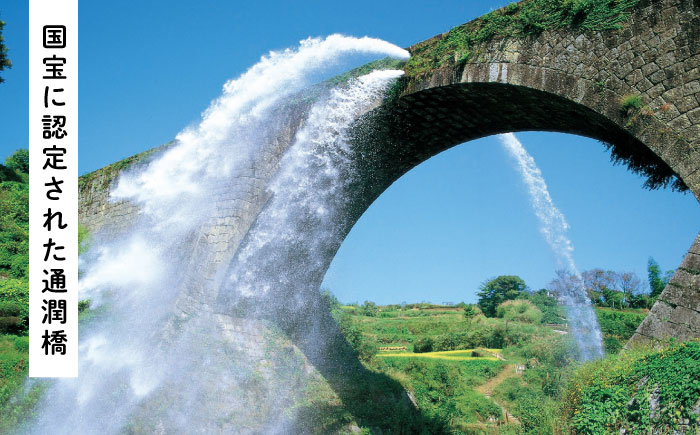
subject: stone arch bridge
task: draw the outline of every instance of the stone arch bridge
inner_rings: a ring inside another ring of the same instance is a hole
[[[498,36],[470,47],[468,59],[457,48],[442,54],[443,60],[419,71],[409,69],[398,88],[355,122],[353,129],[354,162],[359,175],[350,185],[342,215],[341,237],[326,241],[324,264],[309,278],[316,292],[326,270],[347,232],[374,200],[401,175],[432,156],[452,146],[492,134],[533,130],[566,132],[595,138],[609,145],[614,156],[647,175],[651,186],[670,182],[689,191],[700,201],[700,3],[696,0],[641,0],[631,9],[619,29],[594,31],[570,27],[548,30],[529,37]],[[222,281],[215,272],[221,264],[231,263],[270,196],[267,187],[304,116],[307,103],[297,103],[284,117],[284,126],[252,162],[247,173],[216,193],[216,213],[193,237],[191,278],[184,285],[176,306],[184,316],[201,311],[218,311]],[[694,242],[665,290],[632,340],[700,337],[700,236]],[[125,165],[145,158],[147,152],[82,177],[80,195],[80,221],[93,231],[122,231],[139,212],[133,204],[107,202],[110,184]],[[447,32],[408,48],[414,56],[426,56],[443,47]]]

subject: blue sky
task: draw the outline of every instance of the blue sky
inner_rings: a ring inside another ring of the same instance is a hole
[[[389,1],[317,2],[247,2],[209,1],[80,2],[80,174],[171,140],[180,129],[196,121],[227,79],[238,76],[270,50],[294,46],[303,38],[334,33],[378,37],[405,47],[508,3],[504,1],[442,1],[439,7],[432,2]],[[538,230],[538,224],[510,160],[494,138],[487,138],[452,148],[411,171],[384,193],[355,226],[333,263],[325,282],[344,302],[371,299],[381,303],[408,301],[472,301],[481,281],[499,274],[520,274],[533,289],[544,286],[554,275],[554,261]],[[642,190],[643,180],[621,167],[612,166],[601,144],[594,141],[568,135],[532,132],[517,135],[542,169],[553,199],[568,219],[579,269],[596,267],[633,271],[644,277],[647,258],[653,255],[664,268],[676,267],[700,228],[700,206],[691,194]],[[4,35],[14,67],[2,73],[6,81],[0,87],[0,157],[27,144],[27,1],[7,1],[0,4],[0,19],[7,22]],[[328,71],[327,76],[360,64],[368,59],[355,58]]]

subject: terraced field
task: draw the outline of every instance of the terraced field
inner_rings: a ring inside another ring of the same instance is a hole
[[[500,354],[501,349],[474,349],[446,351],[418,353],[408,352],[381,352],[376,356],[384,358],[388,357],[407,358],[423,358],[449,360],[458,361],[481,360],[491,360],[493,361],[501,359]]]

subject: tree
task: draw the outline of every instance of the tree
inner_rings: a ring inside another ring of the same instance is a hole
[[[372,317],[376,317],[378,313],[378,308],[374,302],[370,301],[365,301],[360,308],[360,314],[366,316]]]
[[[332,294],[330,290],[325,288],[321,290],[321,298],[325,305],[328,307],[329,311],[333,311],[339,309],[340,303],[336,296]],[[78,232],[79,240],[79,250],[83,245],[83,241],[88,242],[85,240],[89,238],[89,234],[86,228],[79,225]]]
[[[29,172],[29,154],[27,149],[19,149],[5,160],[5,166],[14,170],[28,174]]]
[[[623,301],[625,297],[624,293],[613,289],[608,288],[604,288],[602,291],[603,296],[605,301],[605,305],[612,308],[622,308],[623,304]]]
[[[564,295],[574,291],[581,281],[576,275],[564,269],[555,270],[556,276],[549,284],[548,288],[556,299],[561,299],[563,295]]]
[[[7,57],[7,48],[4,44],[4,39],[2,35],[2,31],[5,24],[6,23],[0,19],[0,71],[2,71],[6,68],[10,68],[12,66],[11,62]],[[4,80],[0,75],[0,82],[1,84]]]
[[[469,304],[464,306],[464,315],[467,321],[470,323],[479,313],[478,309],[473,305],[475,304]]]
[[[604,290],[614,290],[617,282],[617,274],[612,271],[595,268],[590,270],[584,271],[581,275],[583,282],[583,284],[589,294],[592,293],[603,293]]]
[[[618,274],[618,286],[621,291],[631,296],[631,295],[639,293],[643,290],[641,281],[637,275],[633,272],[623,272]]]
[[[658,297],[664,289],[668,283],[673,274],[673,270],[668,271],[664,274],[663,274],[659,265],[651,256],[648,262],[648,278],[651,294],[650,296],[654,299]]]
[[[494,317],[496,314],[496,307],[506,300],[512,300],[517,298],[528,289],[525,283],[519,276],[504,276],[502,275],[483,283],[480,287],[478,295],[479,299],[478,306],[486,317]]]
[[[332,315],[345,339],[355,353],[357,353],[359,359],[366,361],[371,361],[377,353],[377,344],[375,340],[370,337],[364,336],[361,330],[353,321],[352,316],[339,307],[332,311]],[[327,292],[326,296],[323,296],[326,303],[332,304],[333,302],[326,297],[331,294]]]

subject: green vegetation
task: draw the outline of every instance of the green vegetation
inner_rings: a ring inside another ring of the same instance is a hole
[[[29,301],[28,294],[28,284],[26,279],[7,278],[9,279],[0,280],[0,333],[23,335],[28,332],[28,305]]]
[[[649,285],[651,292],[650,296],[655,300],[661,294],[673,275],[674,271],[672,270],[662,273],[660,266],[651,256],[648,261],[648,269],[647,267]]]
[[[565,414],[570,419],[572,429],[578,433],[588,434],[649,433],[671,433],[684,427],[688,433],[697,433],[700,391],[700,342],[693,341],[685,343],[674,344],[663,350],[641,349],[630,351],[583,366],[573,374],[565,395]]]
[[[615,30],[620,29],[630,13],[629,9],[637,4],[640,0],[526,0],[498,9],[470,22],[454,28],[441,37],[435,38],[413,47],[412,56],[406,65],[406,73],[410,76],[415,76],[434,69],[447,66],[462,65],[477,55],[483,44],[493,40],[507,37],[524,38],[539,36],[542,32],[564,28],[576,28],[586,31]]]
[[[87,251],[90,245],[90,234],[88,228],[80,224],[79,223],[78,230],[78,251],[79,255]]]
[[[638,112],[642,107],[642,99],[640,95],[636,94],[631,94],[623,97],[620,101],[620,108],[623,113],[628,116]]]
[[[8,50],[4,43],[4,39],[2,35],[2,31],[6,23],[0,19],[0,71],[2,71],[6,68],[11,68],[12,65],[10,59],[8,59],[7,54]],[[0,82],[1,84],[4,80],[0,75]]]
[[[486,282],[481,285],[477,294],[479,299],[478,306],[486,317],[494,317],[496,314],[496,307],[500,305],[504,301],[516,299],[526,291],[527,287],[522,279],[516,276],[499,276]]]
[[[463,314],[465,318],[470,324],[472,320],[476,318],[479,314],[482,314],[480,309],[476,306],[473,304],[467,304],[469,305],[465,305]]]
[[[691,424],[688,434],[699,428],[694,411],[700,404],[700,342],[676,344],[660,352],[649,349],[628,351],[615,355],[634,332],[645,315],[645,309],[597,307],[596,312],[603,331],[609,356],[603,360],[583,365],[574,363],[572,345],[567,336],[541,317],[539,323],[524,313],[537,312],[539,306],[551,307],[552,296],[542,291],[521,294],[520,298],[504,302],[495,309],[502,317],[488,318],[480,314],[470,318],[463,314],[468,304],[448,305],[421,304],[376,306],[377,312],[364,316],[362,306],[333,304],[334,317],[343,312],[344,331],[352,331],[353,348],[376,346],[373,357],[362,361],[369,370],[385,374],[398,381],[410,394],[418,408],[427,417],[445,422],[454,433],[549,434],[578,433],[619,433],[619,428],[627,428],[630,433],[650,433],[652,428],[661,428],[661,433],[666,433],[679,424]],[[468,345],[469,337],[482,337],[500,336],[503,349]],[[650,404],[659,403],[654,413]],[[446,350],[455,347],[463,350]]]
[[[500,351],[500,349],[478,349],[468,350],[461,350],[434,352],[414,353],[405,352],[391,353],[382,353],[378,356],[384,358],[390,357],[393,358],[423,358],[444,360],[459,361],[490,360],[497,361],[498,359],[495,353]]]
[[[496,377],[518,376],[513,369],[513,363],[525,365],[529,359],[536,357],[547,363],[553,359],[562,367],[566,367],[566,357],[552,358],[548,356],[557,342],[565,355],[568,344],[565,337],[544,325],[518,321],[484,317],[475,307],[466,304],[450,305],[423,304],[377,306],[377,313],[370,316],[364,315],[361,306],[335,304],[333,312],[337,319],[342,311],[345,325],[341,325],[341,330],[353,332],[348,340],[354,348],[363,348],[358,342],[375,348],[375,356],[362,360],[369,369],[386,374],[398,381],[409,391],[419,409],[428,419],[438,419],[447,423],[451,431],[458,433],[482,433],[485,429],[502,433],[518,433],[517,426],[504,424],[506,417],[500,404],[484,395],[484,390],[501,383]],[[529,311],[539,312],[535,303],[522,299],[495,309],[504,311],[523,306]],[[537,377],[531,388],[541,392],[541,381]],[[471,308],[472,317],[464,316],[465,308]]]
[[[573,425],[570,411],[564,404],[575,383],[580,382],[578,372],[580,365],[574,362],[575,351],[567,333],[565,312],[557,305],[556,294],[572,283],[570,275],[560,273],[550,288],[531,292],[518,276],[502,276],[485,282],[480,289],[480,305],[489,310],[494,305],[492,318],[484,315],[479,307],[470,304],[434,305],[427,303],[378,306],[369,300],[361,304],[341,305],[328,291],[324,295],[330,302],[333,314],[352,347],[369,370],[388,375],[405,387],[425,417],[444,421],[455,433],[530,433],[535,434],[588,433]],[[587,292],[597,298],[596,312],[603,334],[607,358],[619,353],[646,315],[647,308],[630,308],[644,293],[642,283],[634,274],[593,269],[583,273],[583,282]]]
[[[644,105],[642,99],[641,95],[635,94],[630,94],[622,97],[620,101],[620,109],[621,113],[627,120],[625,127],[630,128],[635,127],[638,123],[639,125],[644,118],[650,118],[654,116],[654,113],[648,105]]]
[[[542,313],[541,322],[547,324],[562,324],[566,323],[562,309],[558,304],[556,298],[551,295],[549,290],[545,289],[540,289],[538,291],[521,295],[521,297],[533,303]]]
[[[501,407],[477,392],[472,388],[499,374],[504,364],[500,361],[479,360],[473,361],[452,361],[391,357],[383,358],[379,368],[384,372],[395,378],[403,380],[402,385],[414,394],[419,409],[430,417],[438,418],[448,423],[452,428],[459,429],[463,424],[483,422],[492,419],[501,419]]]
[[[0,174],[2,178],[0,182],[0,334],[12,334],[21,335],[26,334],[28,327],[28,216],[29,199],[28,178],[28,154],[26,150],[19,150],[5,160],[5,165],[0,165]]]
[[[528,323],[541,323],[543,316],[541,311],[531,302],[527,300],[509,300],[499,305],[496,311],[497,317],[502,318],[508,321],[518,321]]]
[[[0,416],[0,433],[6,433],[8,429],[31,405],[38,397],[36,391],[32,390],[20,400],[10,401],[17,391],[21,389],[28,373],[28,301],[28,209],[29,205],[28,172],[28,150],[19,150],[5,160],[5,165],[0,165]]]
[[[4,165],[0,165],[0,416],[0,433],[8,433],[10,427],[29,411],[40,395],[42,390],[40,386],[32,387],[28,392],[13,400],[9,400],[24,386],[28,371],[28,335],[29,318],[28,265],[28,220],[29,216],[28,153],[27,149],[20,149],[7,158]],[[83,252],[89,244],[89,231],[85,228],[79,225],[79,252]],[[83,315],[89,305],[89,301],[80,301],[79,310]]]
[[[29,172],[29,154],[27,149],[19,149],[5,160],[5,166],[13,170],[21,173],[28,174]]]
[[[648,311],[639,309],[635,310],[629,309],[623,311],[600,307],[596,309],[597,318],[604,338],[604,343],[605,349],[608,354],[614,354],[620,351],[624,345],[634,333],[646,315]]]
[[[581,274],[584,289],[593,304],[600,307],[621,308],[651,308],[655,300],[647,291],[641,279],[631,272],[618,272],[596,268],[585,271]],[[578,285],[578,278],[565,271],[557,271],[557,277],[549,284],[552,294],[555,294],[570,290]],[[649,288],[653,289],[655,284],[650,281]],[[671,275],[674,271],[668,271],[667,276]]]
[[[26,150],[19,150],[6,160],[7,166],[0,165],[0,202],[0,277],[8,278],[27,279],[28,275],[28,217],[29,198],[28,173],[19,171],[13,167],[24,168],[23,161]]]
[[[0,417],[0,433],[11,433],[13,428],[29,414],[41,395],[43,388],[37,385],[31,387],[20,397],[16,393],[24,387],[28,371],[28,337],[24,336],[0,335]]]

